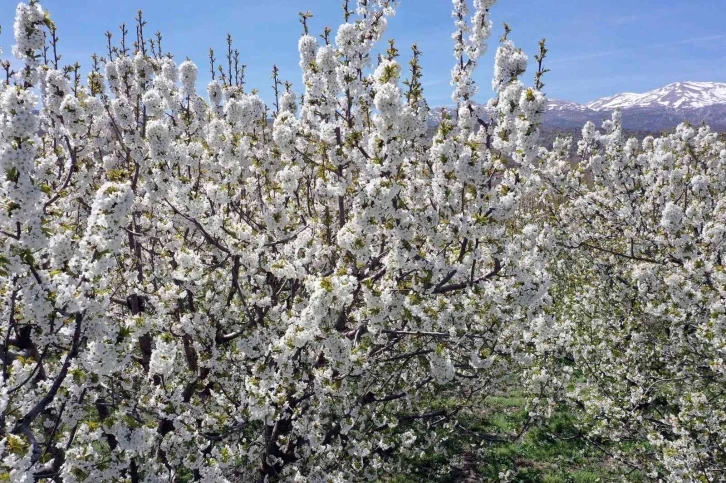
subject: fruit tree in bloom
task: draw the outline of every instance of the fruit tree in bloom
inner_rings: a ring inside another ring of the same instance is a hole
[[[133,44],[125,31],[117,44],[109,34],[106,55],[94,58],[90,73],[59,64],[56,26],[37,1],[18,5],[14,25],[16,62],[6,64],[0,87],[0,476],[11,481],[372,481],[410,470],[420,455],[439,450],[442,440],[468,428],[458,415],[485,407],[486,399],[518,383],[532,391],[531,417],[534,424],[556,405],[568,405],[579,418],[583,435],[595,442],[630,440],[643,447],[640,457],[613,455],[658,479],[718,481],[726,464],[725,329],[726,146],[709,129],[681,126],[676,133],[638,143],[622,138],[618,116],[605,124],[603,134],[586,125],[577,164],[567,158],[568,139],[546,149],[537,142],[544,107],[542,43],[533,87],[524,84],[528,58],[505,34],[496,53],[492,101],[477,105],[473,73],[488,44],[492,0],[453,0],[453,115],[444,114],[431,140],[417,47],[406,62],[392,40],[383,56],[373,54],[397,5],[394,0],[359,0],[355,6],[345,1],[342,25],[317,37],[310,33],[304,13],[299,48],[302,89],[296,92],[274,74],[274,105],[268,106],[245,84],[232,43],[224,66],[210,55],[212,78],[203,97],[196,64],[161,53],[161,36],[146,39],[140,16]],[[442,404],[443,393],[458,396]]]

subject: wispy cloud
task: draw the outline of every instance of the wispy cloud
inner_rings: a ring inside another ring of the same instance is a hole
[[[629,48],[617,49],[576,56],[554,59],[549,64],[559,64],[605,57],[626,53],[645,51],[659,48],[698,43],[723,39],[726,38],[726,34],[719,34],[708,36],[681,40],[672,42],[652,44]]]
[[[442,105],[447,104],[445,103],[451,104],[452,102],[451,96],[436,96],[434,97],[427,97],[426,100],[429,105],[441,106]]]
[[[446,78],[447,79],[440,79],[429,81],[425,81],[422,83],[422,87],[427,88],[438,86],[446,85],[450,85],[450,79]]]
[[[633,23],[640,20],[642,17],[642,15],[634,14],[632,15],[627,15],[614,17],[604,20],[611,25],[618,26]]]

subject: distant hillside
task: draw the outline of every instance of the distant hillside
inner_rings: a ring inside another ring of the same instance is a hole
[[[603,120],[608,118],[615,109],[621,109],[624,128],[636,131],[658,132],[672,129],[684,120],[696,125],[704,123],[719,131],[726,131],[726,84],[711,82],[678,82],[642,94],[624,93],[595,100],[586,104],[580,104],[569,101],[553,99],[549,101],[545,118],[545,124],[553,128],[570,128],[581,127],[586,121],[592,121],[599,125]]]

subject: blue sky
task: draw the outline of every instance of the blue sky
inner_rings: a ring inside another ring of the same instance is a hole
[[[492,8],[492,18],[496,27],[487,56],[481,60],[477,76],[481,101],[489,97],[493,58],[504,21],[514,29],[511,38],[530,55],[530,70],[525,81],[532,83],[533,59],[539,38],[546,37],[550,51],[546,65],[552,70],[545,78],[545,91],[549,97],[583,102],[625,91],[642,92],[676,81],[726,81],[726,5],[723,0],[501,0]],[[225,35],[231,33],[247,71],[248,86],[258,88],[266,100],[270,99],[269,78],[273,63],[279,66],[283,77],[291,81],[298,93],[301,85],[297,55],[297,40],[301,31],[297,11],[310,9],[315,16],[310,22],[311,30],[319,34],[326,25],[335,29],[342,20],[340,0],[48,0],[41,2],[59,27],[60,49],[66,62],[78,61],[88,70],[91,53],[105,51],[105,31],[117,32],[122,20],[131,25],[138,9],[143,9],[149,33],[162,31],[165,50],[173,53],[179,63],[188,56],[199,65],[204,84],[210,78],[206,68],[208,48],[213,47],[220,59],[226,46]],[[401,0],[397,15],[390,20],[387,37],[394,37],[406,63],[410,44],[417,43],[422,53],[425,93],[431,105],[450,104],[449,72],[453,61],[450,36],[452,25],[450,0]],[[15,0],[0,0],[0,41],[6,57],[10,54]]]

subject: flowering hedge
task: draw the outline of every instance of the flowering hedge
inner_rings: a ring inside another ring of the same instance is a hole
[[[555,404],[571,404],[586,437],[596,443],[631,439],[643,447],[641,454],[613,455],[658,479],[717,481],[726,463],[725,367],[726,146],[709,129],[680,126],[676,133],[642,143],[622,138],[618,116],[604,125],[605,135],[586,125],[578,165],[568,161],[568,140],[558,140],[551,150],[537,145],[545,99],[541,89],[543,43],[533,88],[521,82],[528,59],[505,35],[496,54],[492,102],[477,106],[473,72],[488,43],[491,0],[453,1],[455,66],[451,71],[456,118],[445,116],[431,139],[416,47],[406,74],[394,43],[377,62],[372,53],[395,9],[391,0],[359,0],[356,8],[344,6],[345,21],[333,36],[310,36],[304,15],[299,49],[304,91],[298,96],[275,76],[273,109],[244,87],[234,51],[207,87],[207,101],[197,93],[197,66],[162,55],[161,39],[145,39],[141,17],[133,49],[111,43],[82,83],[78,67],[59,67],[55,26],[37,2],[17,6],[14,54],[23,65],[0,83],[0,349],[3,361],[0,395],[0,476],[13,481],[357,481],[405,472],[420,454],[437,449],[445,434],[462,428],[456,415],[479,407],[518,380],[532,391],[531,418],[545,418]],[[460,397],[442,407],[440,394],[454,389]]]

